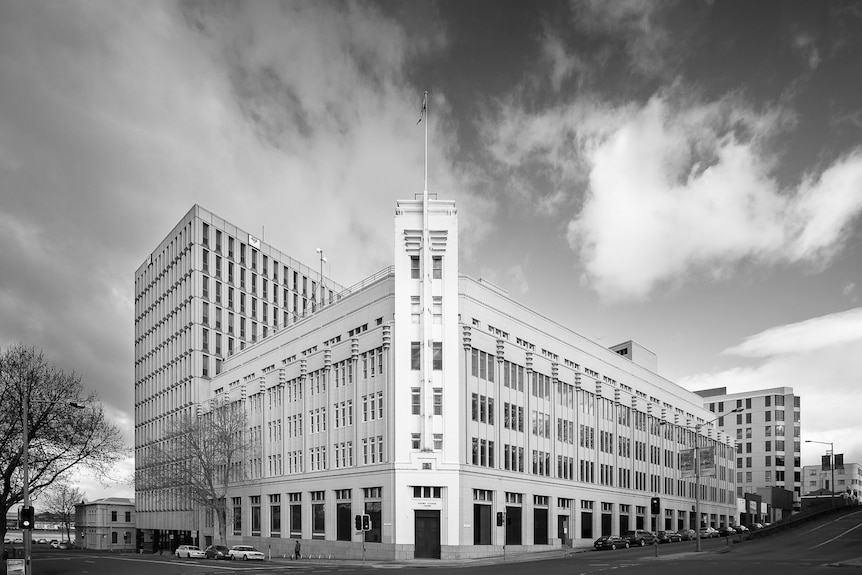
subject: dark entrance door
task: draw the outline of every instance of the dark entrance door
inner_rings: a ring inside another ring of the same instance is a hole
[[[415,548],[414,557],[419,558],[429,558],[440,559],[441,546],[440,541],[440,510],[415,510]]]
[[[536,508],[534,511],[534,544],[539,545],[544,545],[548,544],[548,510],[543,508]]]
[[[608,513],[602,513],[601,518],[601,531],[600,535],[612,535],[612,514]]]
[[[563,545],[570,545],[570,539],[571,535],[569,532],[569,515],[558,515],[558,525],[557,536],[561,541]]]
[[[474,504],[474,515],[473,519],[474,539],[474,545],[491,545],[491,506],[482,504]]]
[[[620,525],[620,529],[618,534],[622,536],[629,530],[629,515],[620,515],[619,520]]]
[[[506,536],[505,545],[522,545],[522,540],[521,534],[522,526],[522,507],[512,507],[506,506]]]
[[[350,541],[351,539],[353,527],[351,513],[351,503],[337,503],[337,531],[336,536],[338,541]]]

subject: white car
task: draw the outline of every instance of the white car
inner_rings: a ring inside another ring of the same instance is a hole
[[[175,555],[179,558],[205,558],[205,553],[199,547],[192,545],[181,545],[175,550]]]
[[[265,554],[251,546],[245,545],[235,545],[230,548],[229,553],[231,559],[234,560],[238,559],[247,560],[259,560],[263,561],[265,558]]]

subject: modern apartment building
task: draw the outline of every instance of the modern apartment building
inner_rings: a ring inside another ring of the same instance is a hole
[[[137,401],[150,407],[156,389],[160,414],[193,407],[205,415],[214,399],[239,402],[247,411],[250,436],[257,440],[256,455],[248,462],[247,479],[230,488],[228,543],[247,543],[289,554],[295,539],[303,540],[303,552],[387,558],[426,557],[450,558],[497,555],[508,549],[591,541],[600,535],[636,529],[677,529],[697,526],[693,503],[699,486],[701,523],[718,527],[736,521],[736,440],[713,426],[701,397],[657,375],[655,355],[632,341],[608,349],[516,301],[495,285],[459,274],[457,210],[453,202],[424,198],[396,203],[392,264],[350,289],[337,291],[327,304],[274,330],[223,355],[216,369],[203,373],[202,357],[212,353],[215,268],[194,267],[197,283],[184,286],[185,300],[209,306],[209,320],[197,322],[189,361],[196,394],[173,392],[170,376],[160,388],[144,386]],[[139,501],[149,529],[173,529],[176,542],[212,543],[219,529],[212,517],[185,511],[185,502],[169,498],[170,508],[159,507],[162,494],[144,493]],[[694,479],[680,473],[680,453],[695,446],[715,446],[715,474]],[[240,266],[249,275],[253,260],[240,261],[236,249],[221,262],[222,290],[238,286]],[[160,426],[142,409],[140,444],[160,440]],[[212,248],[212,222],[207,247],[202,244],[204,219],[199,220],[193,257]],[[370,531],[357,531],[353,519],[362,513],[370,516]],[[187,216],[165,243],[196,220]],[[223,277],[228,262],[236,266],[232,280]],[[658,513],[652,514],[651,498],[660,497]],[[233,228],[220,221],[223,234]],[[289,260],[279,253],[280,266]]]
[[[136,476],[139,480],[147,471],[143,450],[164,440],[174,415],[184,410],[193,412],[210,379],[221,372],[224,362],[233,355],[310,315],[333,300],[342,287],[250,234],[195,205],[153,250],[135,273],[135,336],[134,355]],[[167,492],[142,490],[139,481],[136,496],[138,527],[147,530],[146,537],[163,538],[166,546],[179,531],[185,531],[195,524],[196,516],[189,501],[183,499],[181,484]]]
[[[716,426],[737,441],[736,482],[737,496],[742,498],[745,493],[756,493],[759,488],[780,487],[793,492],[793,508],[798,512],[802,493],[801,443],[801,418],[800,399],[789,386],[728,394],[726,388],[717,388],[698,391],[708,409],[718,415],[740,406],[744,412],[718,418]]]

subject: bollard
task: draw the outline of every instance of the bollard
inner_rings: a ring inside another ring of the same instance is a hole
[[[654,538],[653,547],[654,545],[654,551],[655,557],[658,557],[659,556],[658,549],[658,539],[656,538]]]

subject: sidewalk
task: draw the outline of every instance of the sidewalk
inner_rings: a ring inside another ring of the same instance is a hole
[[[477,558],[455,559],[433,559],[417,558],[398,560],[392,560],[368,559],[363,562],[361,558],[351,558],[347,559],[306,557],[298,560],[273,556],[270,562],[281,564],[308,564],[354,566],[361,566],[385,569],[424,566],[432,567],[453,566],[473,566],[528,562],[549,559],[565,558],[574,554],[592,551],[592,546],[578,548],[568,548],[537,552],[501,555]]]

